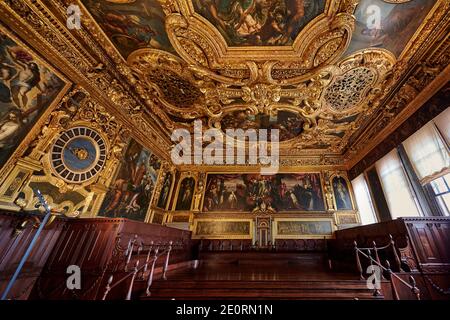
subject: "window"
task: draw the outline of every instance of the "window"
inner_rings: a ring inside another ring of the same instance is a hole
[[[447,145],[450,145],[450,108],[447,108],[447,109],[437,116],[433,121],[441,134],[446,142]]]
[[[422,216],[421,215],[420,207],[414,193],[411,189],[406,175],[396,149],[394,149],[376,163],[376,168],[381,181],[386,200],[393,219],[400,217]]]
[[[403,144],[407,154],[421,183],[424,184],[429,182],[435,177],[448,171],[450,167],[450,155],[447,147],[433,121],[431,121],[407,139]]]
[[[368,187],[363,173],[353,180],[352,179],[352,184],[361,220],[362,225],[376,223],[377,221],[376,215],[370,195]]]
[[[431,185],[435,194],[437,200],[442,210],[446,216],[450,216],[450,174],[448,174],[444,176],[434,180],[431,183]]]

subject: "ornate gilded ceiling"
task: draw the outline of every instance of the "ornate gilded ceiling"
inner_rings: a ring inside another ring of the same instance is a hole
[[[448,23],[448,1],[411,0],[170,0],[82,0],[83,23],[95,41],[102,46],[113,61],[123,60],[116,65],[133,94],[141,99],[144,109],[162,124],[164,134],[169,140],[172,129],[179,127],[192,128],[194,120],[201,119],[205,128],[251,128],[280,129],[281,157],[298,157],[316,155],[336,158],[335,163],[347,161],[364,143],[363,137],[371,126],[380,121],[380,114],[388,114],[384,99],[400,86],[411,65],[407,65],[414,55],[428,40],[424,37],[441,23]],[[375,28],[369,27],[374,8],[378,8],[380,25]]]

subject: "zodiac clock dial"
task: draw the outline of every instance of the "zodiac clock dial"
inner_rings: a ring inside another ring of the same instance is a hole
[[[56,174],[64,180],[73,183],[81,183],[91,179],[98,174],[104,166],[106,159],[106,145],[102,137],[95,131],[86,127],[76,127],[68,130],[61,134],[53,145],[51,155],[51,165]]]

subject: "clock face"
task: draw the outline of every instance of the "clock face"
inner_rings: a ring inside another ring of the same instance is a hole
[[[96,176],[98,172],[100,172],[104,165],[106,160],[106,145],[102,137],[95,131],[86,127],[76,127],[68,130],[61,134],[53,145],[51,155],[51,165],[56,174],[64,180],[73,183],[81,183],[91,179]]]

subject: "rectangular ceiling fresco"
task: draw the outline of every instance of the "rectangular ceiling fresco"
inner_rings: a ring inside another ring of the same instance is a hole
[[[273,46],[289,45],[293,43],[295,39],[302,29],[311,21],[320,14],[324,12],[325,4],[326,0],[215,0],[193,0],[195,10],[217,28],[230,46],[256,46],[260,45]]]
[[[161,6],[157,0],[137,0],[133,1],[113,0],[83,0],[82,2],[108,37],[125,59],[126,59],[131,52],[141,48],[148,48],[159,49],[173,53],[175,52],[167,36],[165,29],[165,16]]]

